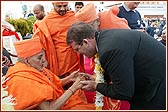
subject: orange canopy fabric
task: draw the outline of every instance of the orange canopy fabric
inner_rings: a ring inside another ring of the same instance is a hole
[[[45,17],[42,21],[36,23],[34,24],[38,27],[37,28],[32,38],[40,37],[41,42],[43,46],[46,51],[46,56],[50,66],[50,70],[55,74],[58,76],[61,76],[68,73],[68,74],[74,71],[79,69],[79,68],[83,69],[83,59],[75,52],[74,51],[70,45],[69,47],[66,43],[66,34],[68,29],[75,21],[74,12],[72,11],[68,11],[64,16],[60,16],[58,13],[53,10],[53,11],[46,16]]]
[[[102,12],[101,12],[98,14],[100,19],[100,24],[99,28],[100,30],[105,29],[130,29],[128,25],[128,23],[126,19],[117,17],[117,15],[119,12],[119,7],[115,5],[116,6],[112,6],[110,9],[110,10]]]
[[[75,18],[77,19],[77,22],[80,21],[88,23],[89,22],[96,20],[98,17],[97,12],[96,14],[96,10],[93,3],[90,3],[86,5],[82,8],[75,14]]]
[[[22,58],[26,58],[30,56],[32,56],[38,53],[42,50],[42,45],[41,47],[40,39],[38,38],[32,38],[34,39],[29,39],[16,42],[14,44],[16,50],[17,56]]]
[[[5,87],[9,87],[7,89],[10,95],[11,93],[16,99],[14,108],[17,110],[31,109],[35,109],[40,103],[47,100],[50,101],[56,100],[59,97],[64,93],[63,87],[62,87],[60,79],[56,76],[50,71],[44,68],[42,73],[33,68],[25,65],[25,64],[18,62],[13,66],[14,67],[9,68],[6,78],[9,78],[3,86]],[[85,102],[75,93],[75,94],[70,97],[70,98],[66,103],[61,109],[66,110],[92,110],[94,109],[94,105],[92,104],[88,104]],[[45,74],[47,74],[51,79],[49,80]]]

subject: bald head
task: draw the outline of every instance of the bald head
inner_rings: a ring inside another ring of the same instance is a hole
[[[39,4],[38,4],[34,6],[33,11],[35,16],[38,20],[42,20],[44,18],[45,14],[44,8],[43,5]]]

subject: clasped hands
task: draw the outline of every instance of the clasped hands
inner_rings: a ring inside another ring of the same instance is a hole
[[[74,84],[73,85],[77,87],[75,88],[82,89],[85,91],[95,91],[96,90],[97,82],[96,84],[95,80],[92,75],[85,73],[77,71],[73,72],[70,76],[72,81],[74,81]]]

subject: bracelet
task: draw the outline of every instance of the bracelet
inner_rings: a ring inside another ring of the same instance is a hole
[[[67,90],[71,91],[72,95],[74,93],[70,88]]]

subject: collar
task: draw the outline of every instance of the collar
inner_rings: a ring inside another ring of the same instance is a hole
[[[98,53],[98,47],[96,43],[96,50]]]
[[[95,34],[96,43],[99,41],[100,33],[99,31],[96,31]],[[98,51],[98,47],[97,44],[96,44],[96,50]]]
[[[127,12],[131,11],[131,9],[130,10],[124,2],[123,6],[124,8]],[[135,9],[133,10],[132,11],[136,12]]]

